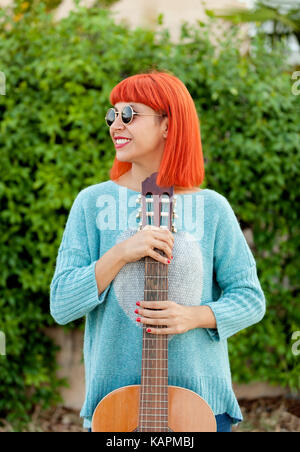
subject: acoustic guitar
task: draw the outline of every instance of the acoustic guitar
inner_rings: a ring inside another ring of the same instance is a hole
[[[185,388],[168,385],[168,335],[157,335],[145,332],[149,325],[143,324],[142,356],[141,371],[141,384],[122,387],[112,391],[99,402],[93,414],[92,421],[92,432],[216,432],[216,422],[215,417],[208,403],[196,393]],[[173,209],[176,202],[173,187],[160,187],[156,185],[157,172],[153,174],[142,182],[142,191],[137,200],[142,206],[137,217],[142,217],[139,227],[139,231],[148,224],[168,229],[173,232],[177,232],[173,224],[173,219],[178,217]],[[163,264],[146,255],[145,265],[144,301],[168,300],[168,264]],[[164,255],[163,251],[155,249],[159,254]]]

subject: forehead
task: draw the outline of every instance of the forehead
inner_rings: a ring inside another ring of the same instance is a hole
[[[119,102],[115,104],[114,107],[115,108],[118,110],[122,108],[127,105],[129,105],[133,107],[134,108],[141,108],[139,109],[145,108],[143,109],[147,108],[147,106],[141,103],[131,102]]]

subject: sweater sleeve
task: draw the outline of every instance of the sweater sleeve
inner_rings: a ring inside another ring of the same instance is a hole
[[[67,221],[60,246],[58,252],[55,271],[50,287],[50,312],[52,316],[58,324],[63,325],[82,317],[103,302],[110,285],[99,295],[96,279],[95,271],[95,267],[97,260],[91,261],[88,244],[85,216],[82,204],[82,192],[80,192],[72,205]]]
[[[214,253],[214,270],[217,282],[223,293],[218,300],[202,303],[210,307],[213,312],[216,319],[217,329],[206,329],[211,339],[217,341],[226,339],[247,327],[258,322],[264,317],[266,308],[266,301],[257,274],[256,263],[252,253],[248,245],[238,221],[228,201],[222,195],[222,205],[216,230]]]

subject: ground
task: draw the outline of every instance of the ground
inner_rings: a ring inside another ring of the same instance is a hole
[[[300,398],[294,398],[277,397],[273,398],[263,398],[251,400],[238,400],[244,417],[244,422],[233,428],[233,432],[300,432]],[[37,406],[32,417],[32,422],[28,425],[27,432],[88,432],[82,426],[82,420],[79,416],[79,411],[68,409],[64,407],[54,408],[42,413]],[[0,418],[0,432],[8,432],[12,431],[12,427],[4,420]]]

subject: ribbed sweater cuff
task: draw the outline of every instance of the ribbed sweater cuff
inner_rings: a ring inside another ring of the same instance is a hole
[[[265,313],[265,298],[258,279],[256,269],[256,264],[246,270],[233,276],[225,282],[222,282],[223,294],[218,300],[202,304],[208,306],[212,309],[216,319],[217,329],[206,329],[212,340],[224,340],[245,328],[260,321]]]

